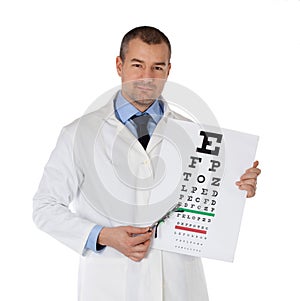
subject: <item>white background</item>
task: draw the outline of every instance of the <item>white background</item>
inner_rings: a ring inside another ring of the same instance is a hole
[[[207,102],[223,127],[260,135],[260,140],[257,155],[263,172],[259,179],[257,196],[247,201],[234,263],[227,263],[205,259],[204,263],[211,301],[284,300],[300,300],[299,281],[299,182],[299,110],[296,106],[300,99],[300,34],[300,0],[204,1],[73,1],[16,1],[0,1],[0,45],[1,153],[1,192],[0,228],[1,248],[0,265],[1,281],[0,300],[76,300],[78,255],[35,228],[31,218],[32,197],[36,190],[45,164],[54,146],[61,127],[80,116],[92,101],[109,89],[119,84],[114,65],[121,38],[131,28],[141,25],[152,25],[158,27],[168,35],[173,46],[172,71],[169,79],[191,89]]]

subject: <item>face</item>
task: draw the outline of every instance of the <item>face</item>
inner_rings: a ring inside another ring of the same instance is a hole
[[[168,46],[164,43],[153,45],[149,45],[143,42],[140,38],[130,40],[124,61],[122,61],[120,57],[117,57],[116,62],[117,71],[122,81],[122,95],[138,109],[143,112],[154,102],[157,97],[159,97],[163,89],[165,81],[167,80],[171,66],[169,59],[169,53]]]

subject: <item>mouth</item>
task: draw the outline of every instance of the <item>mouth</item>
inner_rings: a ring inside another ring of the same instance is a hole
[[[151,91],[155,90],[155,87],[147,85],[142,85],[138,84],[137,86],[136,84],[136,88],[143,91]]]

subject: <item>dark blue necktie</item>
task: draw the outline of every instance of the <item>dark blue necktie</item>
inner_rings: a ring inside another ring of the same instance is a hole
[[[137,137],[139,141],[146,150],[146,148],[150,139],[150,137],[147,126],[148,126],[148,123],[151,118],[152,117],[148,114],[144,114],[139,116],[135,115],[131,117],[136,126],[137,132],[138,137]]]

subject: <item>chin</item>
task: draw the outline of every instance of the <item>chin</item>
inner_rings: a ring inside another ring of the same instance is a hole
[[[137,99],[136,98],[135,103],[140,106],[149,107],[154,103],[155,99]]]

